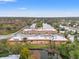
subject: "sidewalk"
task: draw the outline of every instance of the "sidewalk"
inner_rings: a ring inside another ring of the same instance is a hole
[[[40,53],[38,50],[35,50],[34,52],[33,50],[32,59],[41,59],[40,56],[41,58]]]

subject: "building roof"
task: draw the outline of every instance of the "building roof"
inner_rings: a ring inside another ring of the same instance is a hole
[[[43,23],[43,27],[40,28],[45,29],[51,29],[54,28],[50,25],[46,23]],[[35,29],[36,27],[36,23],[32,24],[30,27],[31,29]]]
[[[43,27],[37,28],[36,27],[36,23],[32,24],[30,27],[30,29],[24,29],[24,31],[33,31],[31,30],[40,31],[56,31],[56,29],[50,25],[46,23],[43,23]]]
[[[25,38],[27,38],[27,40],[46,40],[59,41],[67,41],[67,40],[64,36],[60,35],[47,36],[45,35],[32,35],[24,37]],[[10,39],[8,40],[13,41],[17,40],[22,41],[23,40],[23,37],[22,36],[16,36],[18,37],[13,37]]]
[[[9,39],[11,40],[9,41],[22,41],[22,37],[13,37]]]
[[[59,35],[55,34],[57,35],[53,35],[52,40],[55,41],[67,41],[67,40],[63,35]]]

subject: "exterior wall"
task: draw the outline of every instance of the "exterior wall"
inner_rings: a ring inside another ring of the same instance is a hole
[[[50,34],[57,33],[57,31],[37,31],[34,30],[30,31],[25,31],[22,33],[29,34]]]
[[[46,44],[44,45],[49,44],[49,41],[45,40],[35,40],[33,41],[32,39],[31,41],[27,41],[31,44],[36,44],[38,45],[41,44],[43,45]]]
[[[53,44],[58,45],[65,44],[67,42],[65,41],[52,41],[52,42],[49,40],[29,40],[27,41],[26,42],[26,43],[31,44],[35,45],[33,44],[38,45],[49,45],[50,43]],[[23,44],[25,42],[21,41],[16,41],[18,42],[14,41],[8,41],[8,43],[14,45],[12,44],[18,43],[22,43]]]
[[[57,46],[63,44],[64,44],[68,41],[55,41],[51,43],[55,44]]]

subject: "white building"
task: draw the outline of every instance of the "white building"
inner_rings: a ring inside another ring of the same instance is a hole
[[[46,23],[43,23],[43,26],[39,28],[36,28],[36,23],[35,23],[31,25],[29,29],[25,29],[24,28],[23,33],[29,34],[27,33],[34,34],[40,34],[38,33],[44,34],[48,34],[57,33],[57,30],[53,27],[50,25]]]
[[[51,41],[57,43],[55,44],[60,44],[66,42],[67,42],[67,40],[64,36],[55,34],[55,35],[50,36],[44,35],[32,35],[24,37],[20,36],[19,38],[19,36],[10,38],[9,41],[10,42],[24,42],[23,39],[26,38],[26,42],[32,44],[49,44],[50,42]]]
[[[55,34],[53,34],[58,32],[56,31],[58,30],[54,29],[55,28],[50,25],[46,23],[43,23],[43,27],[37,28],[36,29],[36,24],[32,24],[28,30],[27,28],[22,31],[27,34],[24,34],[27,36],[21,36],[23,35],[19,36],[15,36],[9,39],[8,41],[12,43],[13,41],[13,43],[16,42],[22,42],[26,41],[27,43],[34,44],[49,44],[50,42],[51,41],[57,43],[55,44],[60,44],[66,42],[67,40],[64,36]],[[50,35],[49,36],[49,34],[50,34]]]

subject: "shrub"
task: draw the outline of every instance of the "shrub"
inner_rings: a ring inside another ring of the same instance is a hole
[[[30,55],[30,50],[28,48],[24,47],[23,47],[20,53],[20,58],[18,59],[29,59]]]

